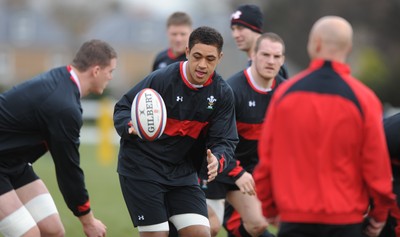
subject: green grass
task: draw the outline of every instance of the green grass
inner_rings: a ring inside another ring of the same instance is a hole
[[[118,147],[114,148],[112,160],[105,164],[97,159],[98,155],[98,147],[95,145],[86,145],[82,144],[80,149],[81,155],[81,166],[85,173],[85,177],[87,188],[89,192],[92,209],[95,217],[101,220],[107,227],[107,236],[114,237],[134,237],[139,236],[136,228],[132,225],[120,188],[116,168]],[[79,221],[66,206],[57,185],[53,161],[49,155],[40,159],[33,165],[36,172],[46,185],[54,199],[66,231],[66,237],[85,237],[81,225]],[[226,232],[223,230],[219,233],[218,237],[226,236]]]

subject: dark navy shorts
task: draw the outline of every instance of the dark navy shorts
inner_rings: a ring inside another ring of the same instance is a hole
[[[26,162],[21,163],[21,161],[15,161],[11,160],[3,161],[0,160],[0,195],[19,188],[40,178],[35,174],[30,163],[24,163]]]
[[[120,183],[123,196],[133,223],[135,227],[140,226],[153,225],[162,223],[168,221],[171,216],[188,213],[199,214],[207,218],[208,218],[207,210],[207,206],[204,193],[197,184],[189,186],[170,186],[150,181],[136,180],[130,177],[119,175]]]

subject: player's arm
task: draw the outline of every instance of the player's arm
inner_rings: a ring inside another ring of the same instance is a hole
[[[227,166],[230,161],[234,156],[234,151],[239,140],[237,134],[235,114],[233,99],[233,94],[229,86],[227,84],[223,96],[220,97],[220,101],[218,101],[218,105],[215,109],[215,113],[210,124],[208,131],[207,147],[209,148],[218,160],[218,173],[221,173]]]
[[[88,192],[85,187],[84,174],[80,167],[79,142],[79,137],[80,129],[82,125],[81,113],[75,109],[66,110],[48,119],[49,138],[48,141],[49,149],[54,161],[59,188],[69,209],[80,219],[85,233],[87,237],[96,236],[105,236],[106,228],[102,222],[94,218],[90,205]]]
[[[377,222],[385,222],[388,214],[389,209],[395,205],[395,196],[392,191],[392,176],[389,155],[387,149],[386,140],[384,134],[381,113],[382,115],[382,108],[378,99],[371,99],[364,107],[364,129],[362,153],[362,175],[368,188],[369,193],[374,205],[368,215]]]

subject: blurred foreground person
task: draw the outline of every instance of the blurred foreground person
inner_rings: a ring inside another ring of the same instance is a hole
[[[312,61],[307,69],[285,83],[274,94],[263,127],[259,145],[259,154],[260,162],[253,173],[259,198],[262,202],[263,212],[271,223],[277,222],[279,216],[281,222],[278,237],[316,236],[355,237],[365,234],[369,236],[377,236],[384,225],[390,208],[394,205],[395,196],[392,192],[390,163],[384,135],[382,119],[382,105],[373,92],[359,81],[350,75],[350,67],[344,63],[352,47],[353,28],[345,19],[335,16],[327,16],[318,20],[313,26],[309,35],[308,52]],[[368,222],[364,230],[362,223],[366,212]],[[371,199],[373,204],[369,206]]]

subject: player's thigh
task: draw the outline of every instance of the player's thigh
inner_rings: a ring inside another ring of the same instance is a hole
[[[208,215],[210,222],[211,226],[217,225],[220,226],[222,225],[223,221],[225,206],[225,199],[206,199],[206,201],[208,208]]]
[[[178,230],[191,226],[202,226],[209,230],[209,224],[207,212],[207,206],[204,192],[200,189],[199,185],[188,186],[176,187],[170,190],[167,194],[166,199],[168,207],[170,218],[169,220],[173,223]]]
[[[13,160],[9,160],[5,161],[0,161],[0,197],[2,200],[0,203],[0,215],[4,214],[7,215],[19,208],[23,205],[25,199],[21,199],[18,195],[17,189],[34,181],[38,179],[36,175],[33,171],[31,166],[26,163],[20,162]]]
[[[262,214],[261,203],[256,196],[249,196],[251,195],[241,193],[238,189],[234,191],[229,191],[227,195],[227,201],[237,210],[241,217],[244,222],[258,223],[263,224],[261,223],[266,223],[266,221]]]
[[[162,224],[159,229],[149,230],[150,231],[168,231],[168,217],[165,200],[165,196],[166,190],[164,185],[152,182],[136,180],[126,176],[120,175],[120,184],[124,199],[133,223],[136,227],[141,226],[149,226]]]
[[[19,199],[15,191],[12,190],[5,193],[0,193],[0,233],[6,236],[20,236],[24,234],[27,234],[31,236],[39,236],[39,231],[34,220],[28,211],[23,204]],[[0,186],[4,187],[4,175],[0,179]]]
[[[38,179],[15,190],[19,198],[24,204],[27,209],[37,224],[42,233],[62,236],[64,232],[64,228],[63,226],[54,201],[45,185],[42,180]]]

